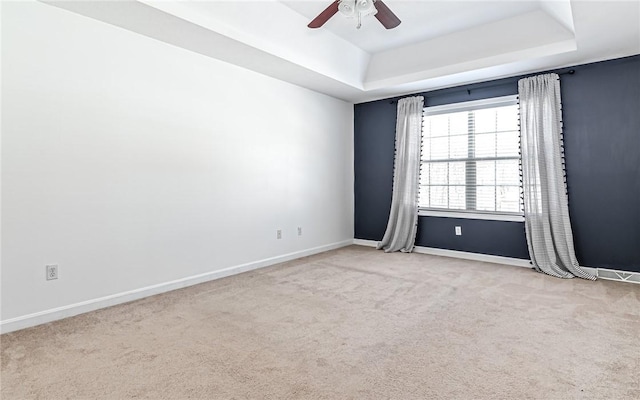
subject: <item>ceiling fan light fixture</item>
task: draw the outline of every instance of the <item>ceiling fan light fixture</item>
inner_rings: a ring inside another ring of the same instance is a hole
[[[355,0],[341,0],[338,6],[339,11],[345,16],[351,18],[355,16],[356,12],[356,5]]]
[[[362,15],[360,16],[366,16],[373,15],[377,13],[377,10],[374,5],[374,0],[357,0],[356,3],[356,7],[357,11]]]
[[[377,13],[377,9],[374,5],[374,0],[341,0],[338,6],[338,10],[345,16],[349,18],[357,17],[358,21],[357,26],[358,30],[361,26],[361,19],[366,16],[373,15]]]
[[[357,24],[356,28],[360,29],[361,25],[362,17],[371,15],[375,15],[376,19],[383,25],[385,29],[392,29],[397,27],[401,22],[399,18],[384,4],[383,0],[334,0],[330,5],[308,24],[308,27],[314,29],[319,28],[325,24],[329,19],[339,12],[349,18],[357,17]]]

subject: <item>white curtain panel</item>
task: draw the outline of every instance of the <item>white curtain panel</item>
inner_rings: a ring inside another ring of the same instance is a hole
[[[578,277],[593,280],[597,278],[580,267],[576,259],[569,215],[564,166],[561,101],[559,76],[555,74],[545,74],[519,80],[518,86],[520,105],[522,171],[526,236],[530,255],[535,269],[555,277],[566,278]]]
[[[389,252],[399,251],[404,252],[411,252],[414,247],[417,225],[420,163],[421,151],[421,135],[424,98],[421,96],[402,99],[398,101],[396,131],[392,203],[387,227],[382,241],[378,243],[377,248]]]

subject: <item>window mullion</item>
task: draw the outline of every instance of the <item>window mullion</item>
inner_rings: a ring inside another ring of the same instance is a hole
[[[497,210],[497,200],[498,196],[497,189],[498,185],[497,184],[497,170],[498,162],[494,160],[494,203],[493,201],[494,206],[494,210]],[[494,122],[495,120],[496,131],[494,135],[494,144],[495,152],[494,156],[497,157],[498,155],[498,134],[497,130],[498,124],[497,117],[497,113],[496,111]]]
[[[447,187],[446,185],[447,190],[446,194],[447,204],[447,208],[449,209],[451,208],[450,191],[450,186],[449,188],[450,181],[449,179],[450,175],[450,167],[451,163],[449,162],[445,165],[447,166],[446,175],[446,179]],[[448,122],[448,132],[447,139],[448,143],[447,146],[448,152],[447,156],[450,160],[451,158],[451,121],[449,117]]]

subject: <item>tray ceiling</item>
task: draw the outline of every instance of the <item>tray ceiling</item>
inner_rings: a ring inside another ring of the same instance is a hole
[[[47,1],[47,3],[139,33],[190,50],[352,102],[357,102],[561,67],[640,53],[640,1],[587,1],[565,0],[539,1],[418,1],[384,0],[402,21],[400,27],[386,31],[373,16],[365,18],[361,29],[355,29],[355,21],[337,13],[323,28],[313,30],[306,27],[309,21],[330,4],[331,0],[321,1],[157,1],[151,0],[129,1],[116,0],[104,1],[87,0],[83,1]]]

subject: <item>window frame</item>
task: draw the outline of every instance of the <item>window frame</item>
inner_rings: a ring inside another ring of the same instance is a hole
[[[518,212],[453,209],[419,207],[418,212],[418,216],[429,216],[455,218],[512,221],[520,222],[524,220],[524,214],[522,210]],[[482,109],[506,106],[519,105],[518,95],[511,95],[507,96],[495,97],[485,99],[448,104],[423,108],[423,119],[428,116],[478,110]],[[519,184],[520,196],[522,195],[522,183]],[[424,162],[421,156],[420,165]],[[518,157],[519,162],[521,163],[520,157]],[[523,204],[520,204],[521,209]]]

